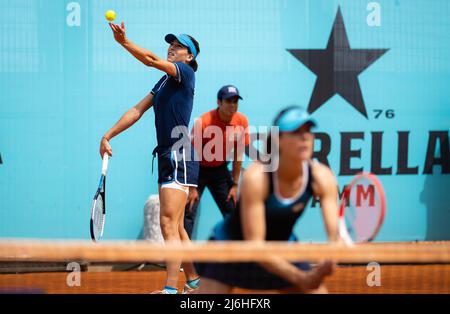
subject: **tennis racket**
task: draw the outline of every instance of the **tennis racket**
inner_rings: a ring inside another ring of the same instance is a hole
[[[372,241],[378,233],[383,223],[386,211],[386,200],[383,188],[377,177],[373,174],[364,172],[356,175],[349,185],[344,188],[343,196],[341,202],[339,213],[339,232],[341,237],[346,244],[351,246],[355,243],[368,242]]]
[[[95,242],[101,239],[103,235],[105,220],[105,194],[106,176],[108,165],[109,157],[106,152],[103,157],[101,178],[96,192],[93,201],[91,211],[90,225],[90,229],[91,239]]]

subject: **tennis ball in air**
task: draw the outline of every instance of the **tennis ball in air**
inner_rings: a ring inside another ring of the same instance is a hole
[[[107,12],[106,10],[105,16],[107,20],[111,22],[115,20],[116,16],[116,13],[112,10],[108,10]]]

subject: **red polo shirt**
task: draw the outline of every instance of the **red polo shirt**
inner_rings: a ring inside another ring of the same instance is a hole
[[[195,150],[201,157],[200,165],[204,167],[217,167],[229,160],[235,160],[237,154],[242,155],[244,146],[249,145],[248,120],[246,116],[238,112],[235,113],[229,123],[225,123],[220,120],[218,109],[215,109],[203,114],[195,123],[192,133],[192,139]],[[234,157],[231,153],[234,147]],[[216,149],[222,150],[221,152]]]

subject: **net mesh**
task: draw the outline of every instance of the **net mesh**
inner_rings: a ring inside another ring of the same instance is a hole
[[[108,242],[96,243],[72,241],[61,241],[5,240],[0,242],[0,292],[73,293],[148,293],[162,288],[165,283],[166,274],[164,266],[166,262],[176,260],[193,261],[197,268],[213,263],[226,267],[214,268],[216,277],[236,280],[240,283],[250,284],[258,288],[233,287],[231,293],[283,293],[287,290],[271,289],[261,290],[271,279],[251,269],[260,263],[271,261],[275,257],[295,263],[309,261],[313,270],[322,260],[333,260],[336,264],[333,273],[323,281],[328,293],[450,293],[450,242],[388,243],[359,244],[352,247],[335,246],[323,244],[230,242],[198,242],[189,244],[175,243],[158,244],[145,241],[129,242]],[[178,286],[180,293],[186,280],[182,269],[180,268]],[[240,268],[232,267],[240,264]]]

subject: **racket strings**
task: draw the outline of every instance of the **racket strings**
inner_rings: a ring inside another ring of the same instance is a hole
[[[103,199],[101,195],[99,195],[96,201],[93,213],[94,217],[93,216],[94,229],[95,237],[97,238],[102,235],[103,231],[104,223],[105,219],[104,214],[104,203]]]
[[[379,190],[372,180],[364,176],[362,176],[351,185],[346,196],[346,206],[344,214],[348,231],[353,240],[359,242],[367,241],[373,238],[379,227],[382,210],[381,197]]]

